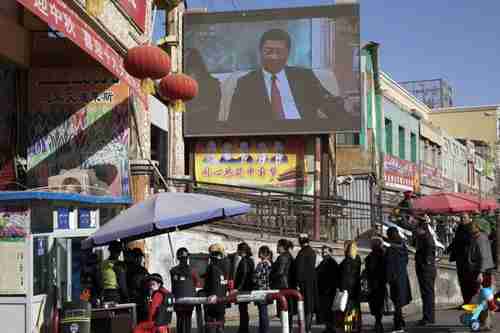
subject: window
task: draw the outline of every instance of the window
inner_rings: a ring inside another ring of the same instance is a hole
[[[415,133],[411,133],[410,139],[411,141],[411,161],[415,163],[417,162],[417,138]]]
[[[357,133],[337,133],[336,137],[337,139],[337,145],[359,145],[360,143],[359,133],[355,132]]]
[[[386,154],[391,155],[393,154],[393,148],[392,150],[393,141],[392,126],[392,122],[391,120],[386,118],[385,121],[385,136],[386,150]]]
[[[405,130],[403,127],[399,126],[398,130],[399,138],[399,157],[401,160],[405,160],[406,155],[405,148]]]

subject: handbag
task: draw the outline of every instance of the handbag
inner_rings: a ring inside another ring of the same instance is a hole
[[[332,307],[332,311],[339,311],[344,312],[346,309],[347,304],[348,300],[348,293],[347,289],[342,291],[338,290],[336,293],[333,303]]]
[[[371,293],[371,292],[368,281],[367,272],[365,269],[361,275],[360,282],[360,301],[361,303],[365,303],[369,301],[369,297]]]

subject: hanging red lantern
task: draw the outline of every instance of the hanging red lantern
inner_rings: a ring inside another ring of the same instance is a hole
[[[198,84],[196,80],[187,75],[183,74],[172,74],[164,77],[161,81],[159,86],[161,95],[170,100],[173,101],[179,100],[186,101],[193,99],[198,93]]]
[[[129,50],[124,62],[124,67],[127,72],[134,77],[143,80],[147,78],[156,79],[160,79],[169,74],[171,66],[170,59],[167,53],[157,46],[147,45],[140,45]]]

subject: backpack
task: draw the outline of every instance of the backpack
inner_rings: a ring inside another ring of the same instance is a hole
[[[160,289],[160,290],[156,292],[161,292],[163,295],[163,300],[157,310],[155,314],[154,319],[155,326],[165,326],[170,324],[172,320],[173,309],[174,299],[173,294],[169,292],[164,289]]]

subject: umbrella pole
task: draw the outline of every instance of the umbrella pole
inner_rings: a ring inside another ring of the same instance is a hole
[[[168,235],[169,244],[171,252],[172,257],[174,261],[175,264],[175,257],[174,250],[173,246],[170,232],[166,235]]]

